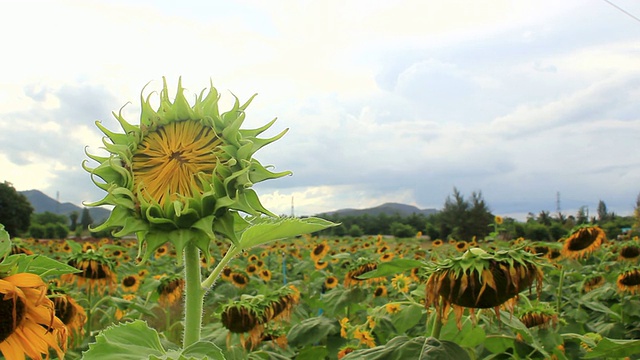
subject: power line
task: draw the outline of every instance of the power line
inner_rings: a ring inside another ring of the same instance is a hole
[[[639,22],[640,22],[640,18],[637,17],[620,7],[608,0],[602,0],[604,1],[617,9],[633,19]]]

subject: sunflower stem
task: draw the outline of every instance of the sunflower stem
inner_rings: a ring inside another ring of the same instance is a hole
[[[184,329],[183,348],[190,346],[200,340],[202,324],[203,302],[205,292],[201,286],[200,259],[199,250],[194,243],[190,242],[185,246],[184,253],[185,277],[185,304]]]
[[[442,301],[443,301],[441,298],[440,302],[441,302],[440,306],[437,307],[435,311],[436,315],[432,330],[431,337],[436,338],[434,339],[439,339],[442,327],[442,314],[440,310],[442,305]]]
[[[562,308],[562,295],[563,281],[565,274],[564,266],[562,269],[561,267],[560,275],[557,292],[556,309],[556,313],[559,315]]]

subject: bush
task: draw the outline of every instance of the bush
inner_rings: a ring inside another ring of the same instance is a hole
[[[525,237],[531,240],[536,241],[551,241],[551,236],[549,230],[545,225],[541,224],[532,223],[527,225],[525,229],[526,236]]]
[[[29,233],[31,238],[38,239],[45,238],[45,228],[43,225],[37,224],[32,224],[29,228]]]
[[[397,222],[393,222],[390,226],[391,234],[396,237],[399,238],[406,238],[413,237],[415,236],[417,232],[415,228],[414,227],[410,225]]]

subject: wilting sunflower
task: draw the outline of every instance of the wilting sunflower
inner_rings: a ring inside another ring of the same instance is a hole
[[[618,289],[622,292],[627,292],[633,295],[634,294],[640,293],[640,269],[632,269],[620,273],[617,279],[617,285]]]
[[[594,275],[585,279],[582,286],[582,291],[583,293],[587,293],[598,288],[603,286],[606,282],[604,276],[600,275]]]
[[[558,320],[558,315],[554,313],[548,313],[540,311],[531,311],[522,315],[519,320],[528,328],[536,327],[545,328],[552,326],[554,327],[557,326]]]
[[[121,282],[120,283],[122,290],[126,292],[133,293],[137,292],[140,286],[141,282],[140,277],[136,274],[134,275],[129,275],[123,278]]]
[[[67,342],[67,330],[61,320],[56,317],[53,303],[46,295],[47,287],[40,277],[34,274],[26,273],[21,273],[8,276],[0,279],[0,321],[0,351],[4,356],[6,360],[22,360],[27,356],[33,359],[40,359],[44,356],[49,358],[49,348],[54,349],[59,358],[63,358]]]
[[[590,254],[607,241],[605,232],[599,226],[584,226],[577,229],[564,241],[564,245],[562,251],[562,255],[566,257],[576,259],[584,257]]]
[[[158,301],[163,307],[167,307],[171,306],[177,302],[181,298],[185,283],[184,279],[177,275],[171,276],[164,276],[160,279],[160,283],[156,290],[159,295]]]
[[[625,245],[620,248],[619,255],[619,259],[622,260],[633,260],[638,259],[639,256],[640,258],[640,248],[636,245]]]
[[[82,341],[84,334],[84,327],[87,317],[84,308],[77,303],[71,296],[58,289],[50,289],[49,296],[53,303],[55,308],[55,314],[67,328],[69,336],[69,340],[71,344],[77,344]]]
[[[543,274],[536,259],[536,255],[527,252],[520,248],[512,250],[489,253],[479,248],[472,248],[459,257],[446,259],[440,262],[429,263],[425,268],[429,274],[426,286],[425,306],[434,306],[440,313],[440,317],[444,319],[445,312],[452,304],[456,313],[457,322],[462,314],[461,308],[494,308],[498,314],[498,306],[515,297],[522,291],[528,288],[537,280],[538,295],[541,290]]]
[[[366,273],[377,269],[377,263],[371,262],[364,258],[359,258],[356,263],[356,264],[349,266],[350,269],[345,276],[344,285],[346,287],[348,287],[362,283],[370,283],[379,279],[374,279],[362,280],[358,278],[360,276]]]
[[[67,264],[81,271],[73,274],[65,274],[61,276],[61,281],[71,284],[75,283],[80,287],[86,287],[87,291],[91,292],[95,291],[100,294],[113,291],[117,283],[117,277],[115,272],[113,263],[100,252],[88,251],[90,252],[83,252],[72,255]]]
[[[184,247],[190,243],[195,245],[209,258],[209,242],[215,238],[214,229],[233,241],[237,241],[234,224],[243,220],[238,212],[254,215],[264,214],[275,216],[261,205],[257,195],[251,188],[255,183],[291,174],[288,172],[273,173],[252,157],[256,151],[283,136],[286,130],[271,138],[265,139],[256,137],[272,126],[275,120],[258,129],[248,130],[240,128],[245,119],[245,111],[252,99],[241,105],[237,98],[231,110],[220,115],[218,107],[219,94],[213,86],[207,91],[195,96],[195,104],[190,104],[179,80],[175,98],[171,101],[165,78],[159,95],[160,105],[155,111],[152,107],[151,94],[147,98],[141,97],[140,125],[132,125],[125,120],[121,113],[114,114],[124,133],[112,132],[96,121],[97,126],[105,135],[103,143],[108,156],[86,154],[99,165],[91,169],[85,160],[83,167],[90,173],[95,184],[107,193],[105,197],[89,206],[112,205],[113,209],[107,221],[97,227],[96,231],[112,229],[118,238],[131,233],[138,235],[139,249],[144,250],[143,261],[147,260],[157,249],[168,241],[175,246],[180,261]]]
[[[338,283],[338,278],[332,275],[326,278],[324,284],[324,288],[328,289],[332,289],[336,287]]]

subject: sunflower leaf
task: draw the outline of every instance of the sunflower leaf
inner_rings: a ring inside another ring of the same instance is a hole
[[[16,257],[16,261],[17,267],[16,272],[21,273],[27,272],[41,276],[49,275],[54,276],[63,275],[61,274],[77,273],[81,271],[71,266],[41,255],[32,255],[18,254],[16,255],[12,255],[8,258]]]
[[[432,337],[426,338],[422,336],[413,338],[405,336],[397,336],[389,341],[387,344],[368,349],[358,350],[350,353],[342,359],[344,360],[361,359],[395,360],[410,359],[462,360],[470,358],[467,352],[461,347],[455,343],[443,340],[438,340]]]
[[[0,261],[6,257],[9,253],[10,255],[11,250],[12,242],[11,244],[9,233],[5,230],[4,229],[4,225],[0,224]]]
[[[166,352],[161,344],[158,333],[147,325],[145,321],[137,320],[132,322],[110,327],[102,331],[96,338],[94,343],[89,344],[89,349],[83,353],[83,359],[104,360],[114,359],[125,360],[131,360],[148,359],[152,356],[163,356]]]
[[[240,232],[238,246],[243,249],[247,249],[276,240],[283,239],[314,232],[322,230],[326,228],[338,225],[338,224],[319,218],[313,217],[304,218],[284,217],[253,217],[248,219],[249,225]]]
[[[602,340],[597,343],[596,347],[592,349],[592,351],[587,353],[583,358],[588,359],[601,357],[612,358],[612,357],[619,358],[636,355],[640,352],[640,340],[627,340],[603,338]]]

